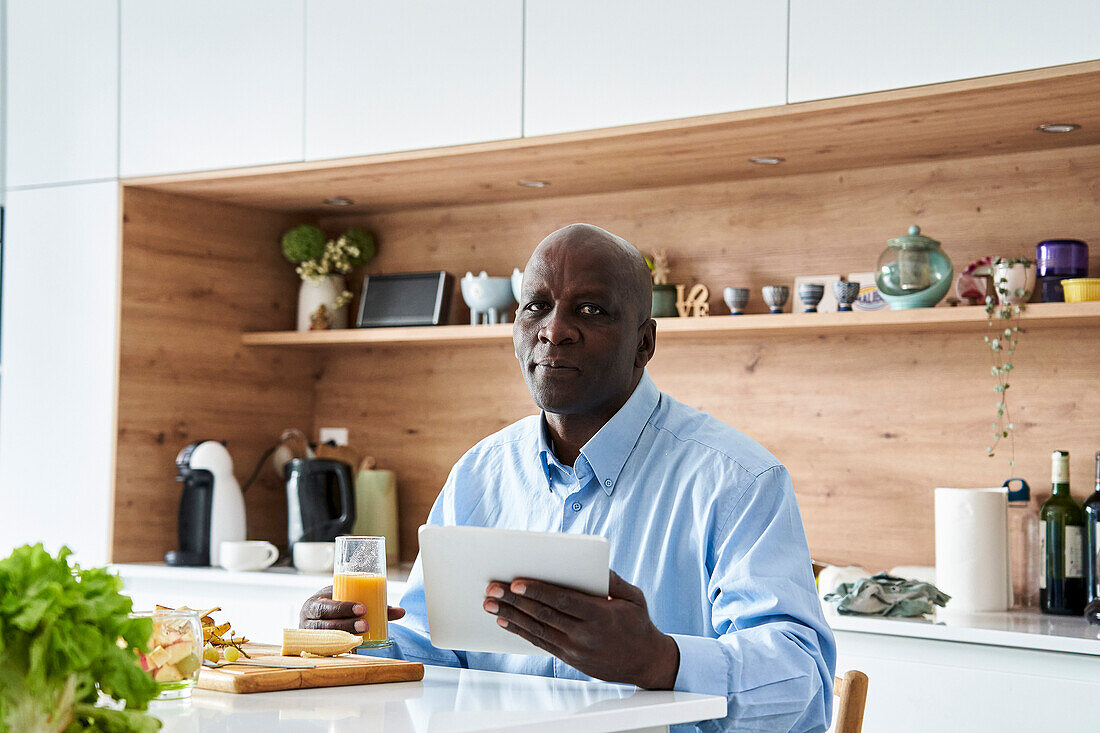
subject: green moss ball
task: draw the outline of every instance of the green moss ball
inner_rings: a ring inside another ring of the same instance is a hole
[[[360,253],[358,257],[351,260],[351,264],[356,267],[365,264],[374,258],[377,253],[377,241],[373,234],[362,229],[354,228],[348,230],[345,234],[347,243],[352,245],[358,248]]]
[[[284,257],[289,261],[296,264],[310,260],[318,259],[323,255],[326,242],[326,237],[323,231],[315,225],[304,224],[294,227],[283,234],[281,241]]]

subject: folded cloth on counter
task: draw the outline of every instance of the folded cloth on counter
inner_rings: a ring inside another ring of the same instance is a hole
[[[819,596],[823,600],[826,595],[837,590],[840,584],[853,582],[871,575],[870,571],[860,566],[844,566],[828,565],[819,571],[817,578]]]
[[[834,593],[827,594],[823,600],[836,603],[836,611],[842,615],[868,615],[902,617],[920,616],[932,612],[935,605],[945,606],[950,597],[930,583],[898,577],[883,572],[870,577],[839,585]]]

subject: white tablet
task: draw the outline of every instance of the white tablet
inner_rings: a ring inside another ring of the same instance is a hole
[[[483,610],[486,586],[493,580],[509,582],[517,578],[536,579],[604,597],[608,594],[609,570],[609,544],[606,538],[587,535],[521,531],[474,527],[446,527],[425,524],[419,528],[419,544],[431,641],[434,646],[445,649],[550,656],[547,652],[499,626],[495,616]]]

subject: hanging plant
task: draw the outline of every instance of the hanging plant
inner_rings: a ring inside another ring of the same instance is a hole
[[[993,437],[986,450],[989,457],[994,458],[1001,439],[1008,439],[1010,447],[1009,467],[1014,467],[1014,427],[1008,402],[1009,376],[1014,368],[1013,359],[1022,331],[1014,322],[1025,310],[1032,291],[1029,287],[1011,287],[1007,274],[1014,266],[1033,267],[1033,262],[1026,258],[1003,259],[995,258],[992,264],[993,281],[996,297],[992,294],[985,296],[985,307],[989,325],[996,333],[984,337],[985,343],[989,346],[992,359],[991,373],[994,379],[994,392],[996,396],[996,420],[992,423]]]

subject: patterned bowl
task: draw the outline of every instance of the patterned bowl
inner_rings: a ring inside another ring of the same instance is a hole
[[[769,307],[770,313],[777,314],[781,312],[789,297],[789,287],[784,285],[772,285],[762,287],[762,295],[765,302]]]
[[[741,288],[727,287],[723,289],[723,298],[732,315],[740,315],[748,301],[750,296],[750,288]]]
[[[824,295],[824,285],[816,283],[803,283],[799,285],[798,292],[799,298],[804,303],[806,313],[813,313],[817,312],[817,307]]]
[[[860,289],[860,283],[856,282],[842,281],[838,281],[833,284],[834,295],[838,305],[838,312],[852,311],[852,305],[858,297]]]

